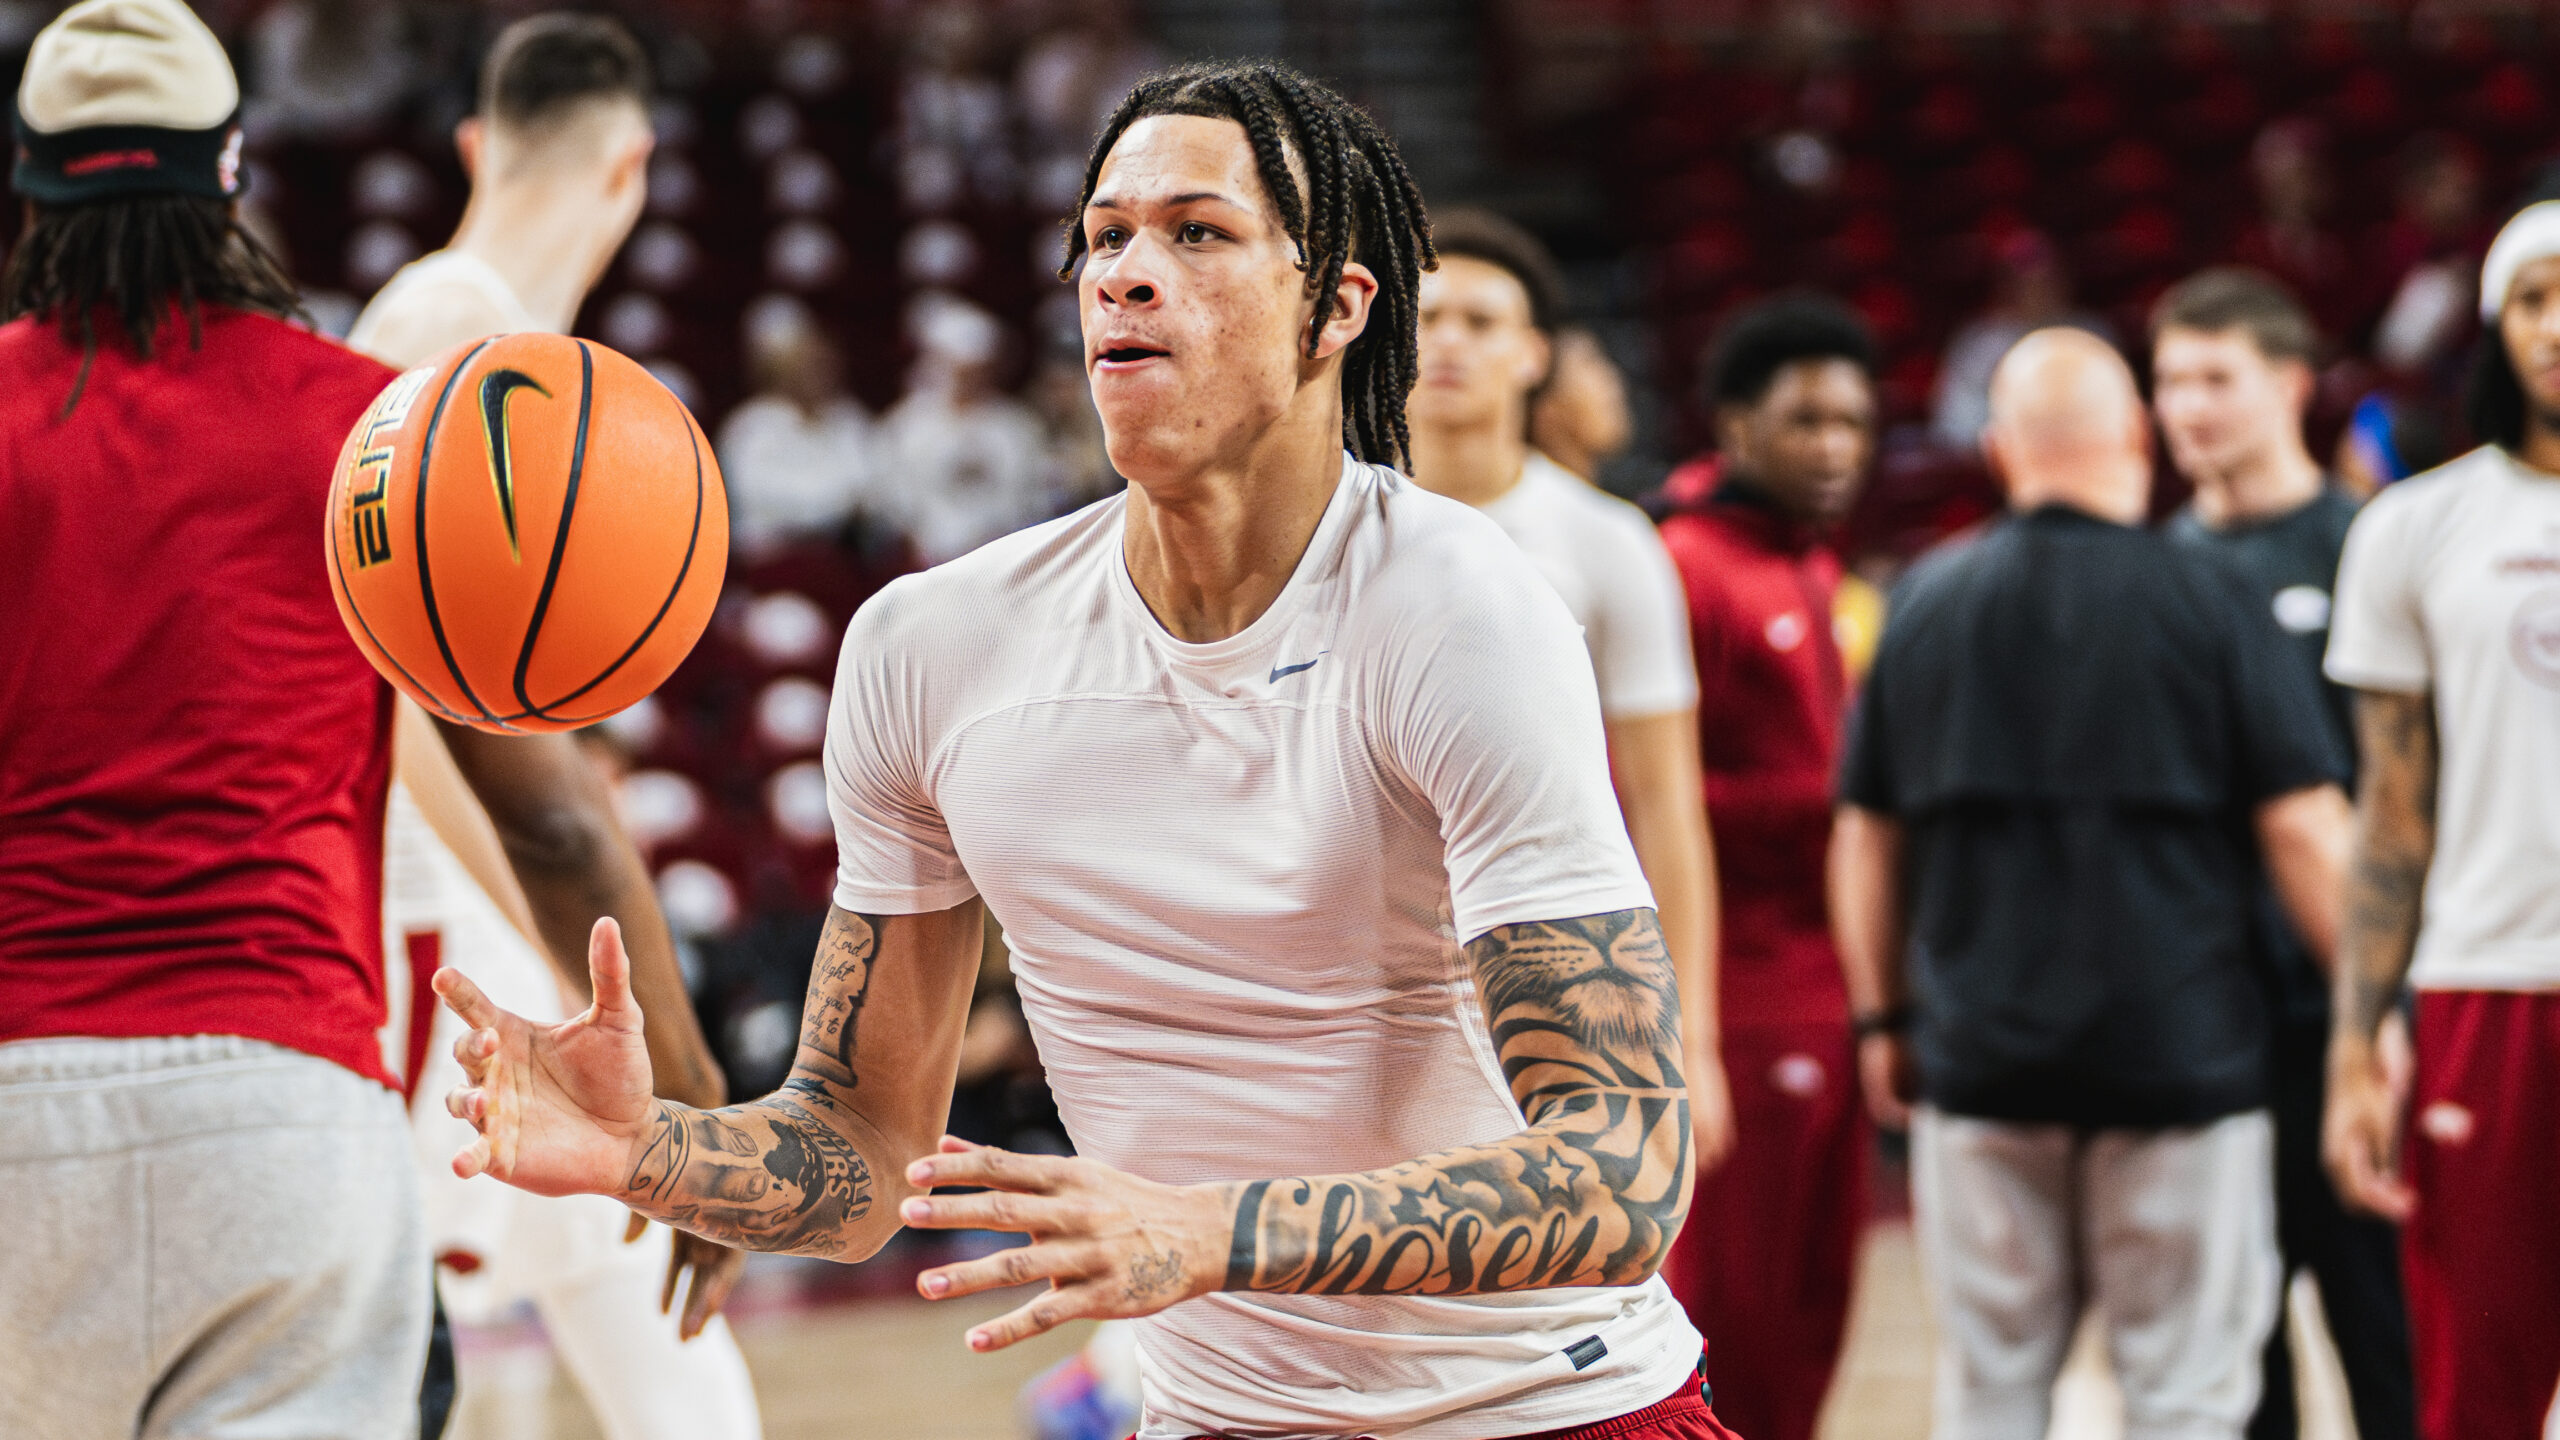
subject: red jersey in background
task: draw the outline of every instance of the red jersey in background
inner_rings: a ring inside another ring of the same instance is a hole
[[[1831,620],[1842,573],[1839,560],[1812,532],[1751,491],[1713,484],[1714,461],[1698,461],[1676,471],[1665,493],[1696,495],[1660,527],[1687,591],[1700,691],[1698,712],[1708,811],[1714,835],[1721,914],[1721,1001],[1724,1026],[1840,1020],[1846,1015],[1845,989],[1829,930],[1825,884],[1836,753],[1849,684]]]
[[[280,320],[208,307],[198,349],[174,319],[145,362],[105,331],[83,384],[81,351],[54,326],[24,319],[0,328],[0,934],[0,1038],[234,1034],[287,1046],[382,1080],[381,853],[392,697],[343,630],[323,564],[326,497],[344,436],[393,372]]]
[[[1664,1266],[1668,1283],[1707,1338],[1717,1411],[1749,1440],[1812,1440],[1845,1333],[1857,1241],[1866,1211],[1865,1132],[1842,977],[1828,928],[1825,879],[1836,749],[1848,681],[1832,618],[1842,570],[1829,548],[1755,492],[1722,482],[1712,459],[1674,471],[1664,493],[1681,508],[1661,528],[1686,589],[1700,688],[1698,717],[1722,918],[1719,962],[1723,1060],[1733,1102],[1735,1145],[1719,1167],[1700,1175],[1689,1216]]]

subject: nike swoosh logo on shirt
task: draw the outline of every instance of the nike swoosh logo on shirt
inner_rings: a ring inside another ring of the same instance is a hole
[[[1269,683],[1275,683],[1285,677],[1311,669],[1317,664],[1318,660],[1309,661],[1294,665],[1275,667],[1270,672]]]

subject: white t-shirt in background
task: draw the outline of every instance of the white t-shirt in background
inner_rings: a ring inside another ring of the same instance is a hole
[[[1134,588],[1122,559],[1126,496],[1116,496],[886,587],[849,626],[836,678],[826,762],[842,860],[835,901],[857,913],[936,911],[981,894],[1005,929],[1023,1005],[1067,1126],[1081,1154],[1171,1184],[1363,1171],[1514,1133],[1525,1123],[1499,1069],[1462,943],[1500,925],[1651,906],[1609,784],[1595,686],[1572,619],[1547,586],[1525,582],[1514,545],[1469,508],[1346,457],[1337,492],[1295,572],[1265,614],[1233,638],[1197,645],[1170,637]],[[1202,1433],[1469,1440],[1591,1423],[1660,1401],[1696,1364],[1698,1336],[1658,1278],[1641,1285],[1460,1298],[1212,1294],[1139,1323],[1148,1440]],[[1596,1334],[1607,1354],[1577,1373],[1565,1349]]]
[[[1518,485],[1479,510],[1503,528],[1554,586],[1581,627],[1598,681],[1603,715],[1614,720],[1693,710],[1699,694],[1684,593],[1677,571],[1653,523],[1641,510],[1580,480],[1536,450],[1530,450]]]
[[[748,555],[792,540],[831,538],[862,505],[877,503],[873,495],[872,422],[859,403],[840,397],[811,417],[791,400],[777,395],[758,395],[739,404],[722,423],[716,447],[729,499],[732,547]]]
[[[2365,506],[2349,532],[2338,575],[2326,671],[2336,682],[2369,690],[2434,693],[2440,748],[2436,841],[2410,982],[2433,990],[2535,990],[2560,988],[2560,478],[2530,469],[2492,445],[2384,490]]]

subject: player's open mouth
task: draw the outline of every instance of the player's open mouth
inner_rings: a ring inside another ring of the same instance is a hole
[[[1163,358],[1170,353],[1160,348],[1136,344],[1126,344],[1105,348],[1098,352],[1098,364],[1105,366],[1119,366],[1132,365],[1153,359]]]

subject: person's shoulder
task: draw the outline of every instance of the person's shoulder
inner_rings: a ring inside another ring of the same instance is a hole
[[[2360,516],[2393,518],[2421,516],[2459,507],[2481,496],[2487,488],[2512,476],[2514,462],[2496,445],[2482,445],[2439,466],[2384,487],[2363,505]]]
[[[304,325],[262,313],[228,310],[209,316],[211,331],[225,333],[266,363],[288,370],[303,384],[338,383],[363,391],[367,401],[399,373],[374,357],[357,352],[341,342],[315,332]]]
[[[1114,494],[1067,515],[1002,536],[947,562],[894,579],[862,605],[848,631],[845,655],[927,654],[949,658],[973,656],[1038,629],[1055,612],[1059,588],[1087,579],[1112,556],[1125,497]]]
[[[1621,551],[1632,549],[1659,550],[1660,537],[1652,519],[1638,506],[1580,479],[1545,457],[1534,453],[1524,468],[1522,485],[1532,488],[1544,512],[1572,530],[1576,540]]]
[[[1384,466],[1366,465],[1348,479],[1352,491],[1342,499],[1354,507],[1345,543],[1367,555],[1369,570],[1366,580],[1372,590],[1426,595],[1437,589],[1456,595],[1508,590],[1520,576],[1535,572],[1525,553],[1500,524],[1471,505],[1435,493]]]

